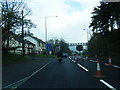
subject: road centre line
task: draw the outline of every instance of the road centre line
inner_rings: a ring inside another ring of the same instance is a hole
[[[68,58],[72,60],[70,57]]]
[[[53,61],[49,62],[36,71],[30,75],[20,80],[8,85],[4,87],[3,86],[3,90],[5,88],[11,88],[13,90],[15,89],[24,83],[38,72],[44,68],[49,64]]]
[[[89,61],[94,62],[95,62],[97,61],[91,60]]]
[[[78,63],[76,64],[86,71],[90,71]]]
[[[119,66],[113,65],[113,67],[120,68]]]
[[[86,71],[90,71],[78,63],[76,64]],[[75,63],[75,61],[73,59],[72,61]]]
[[[104,63],[105,65],[109,65],[110,64]]]
[[[75,61],[73,59],[72,61],[75,63]]]
[[[100,81],[101,82],[111,89],[114,90],[118,90],[103,80],[101,78]]]

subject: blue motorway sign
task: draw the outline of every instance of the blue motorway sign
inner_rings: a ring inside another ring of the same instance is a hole
[[[52,51],[52,44],[46,44],[46,50],[47,52]]]

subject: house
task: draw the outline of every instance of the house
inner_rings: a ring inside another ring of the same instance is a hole
[[[24,42],[25,46],[24,50],[25,48],[25,53],[26,55],[31,54],[32,54],[33,49],[34,51],[35,44],[34,44],[31,42],[27,40],[25,40],[23,41],[21,37],[13,33],[10,33],[9,42],[9,48],[8,49],[10,53],[22,54],[23,50],[22,52],[23,48],[22,50],[22,43]],[[5,41],[5,47],[7,47],[7,41]]]
[[[44,52],[46,48],[45,49],[46,43],[40,39],[37,39],[39,38],[32,36],[34,35],[28,34],[26,34],[24,38],[24,40],[27,40],[31,42],[35,45],[35,52],[36,54],[40,54]]]

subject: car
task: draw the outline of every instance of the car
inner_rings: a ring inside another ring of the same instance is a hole
[[[62,57],[63,56],[64,57],[68,57],[68,53],[63,53]]]

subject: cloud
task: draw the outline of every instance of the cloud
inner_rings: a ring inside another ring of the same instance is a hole
[[[92,12],[94,7],[95,7],[100,4],[99,3],[99,0],[98,1],[98,2],[94,2],[91,0],[84,0],[82,3],[81,0],[30,0],[28,4],[31,9],[32,7],[32,11],[33,13],[31,17],[30,15],[30,17],[35,24],[37,24],[37,30],[33,30],[30,32],[33,32],[35,36],[44,40],[45,40],[45,17],[48,16],[54,16],[47,19],[47,23],[48,39],[56,37],[57,38],[62,38],[66,40],[64,41],[71,42],[87,42],[87,35],[86,31],[82,30],[85,28],[88,28],[89,24],[91,21],[91,12]],[[54,17],[56,15],[59,17]]]

